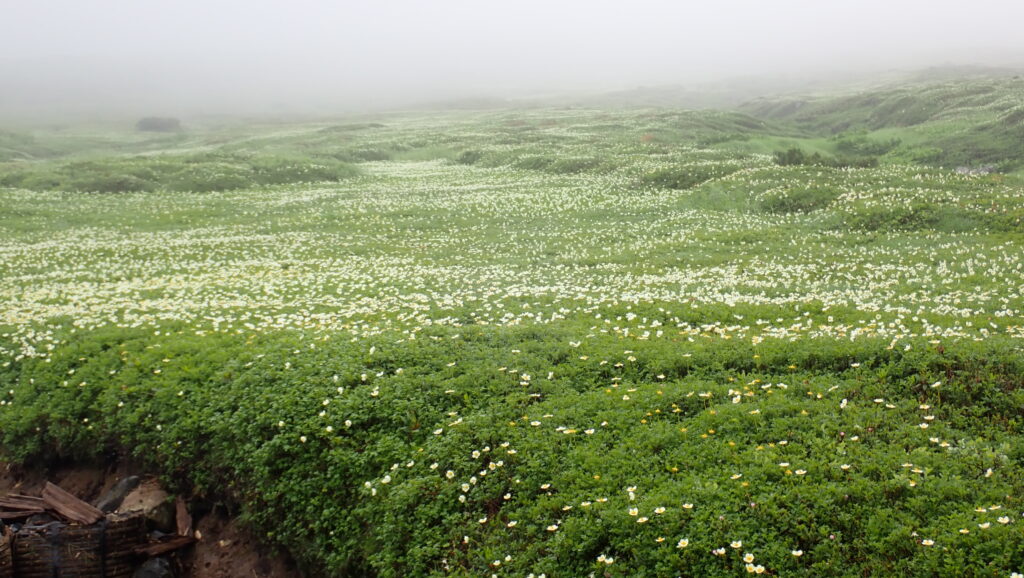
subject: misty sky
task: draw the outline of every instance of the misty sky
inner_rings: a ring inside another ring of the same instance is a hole
[[[455,0],[338,0],[0,0],[0,115],[34,107],[200,110],[225,112],[273,107],[373,106],[464,96],[512,96],[568,90],[608,90],[664,84],[688,85],[736,76],[781,74],[802,75],[845,70],[886,69],[948,64],[1020,64],[1024,53],[1024,3],[1013,0],[768,0],[682,1],[521,0],[506,2]]]

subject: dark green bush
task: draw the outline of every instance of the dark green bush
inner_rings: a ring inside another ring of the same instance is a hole
[[[939,216],[935,208],[929,205],[915,205],[911,206],[897,205],[893,206],[874,207],[861,209],[844,216],[845,226],[854,229],[866,231],[883,231],[892,230],[913,231],[933,228],[939,221]]]
[[[641,183],[645,186],[662,189],[686,190],[713,179],[725,177],[737,171],[738,167],[731,165],[710,164],[694,166],[690,165],[661,169],[644,175],[641,179]]]
[[[778,194],[762,197],[759,202],[760,209],[766,212],[779,214],[808,213],[826,208],[842,194],[841,190],[832,186],[823,186],[805,185],[790,187]]]
[[[901,144],[901,140],[897,138],[893,138],[888,140],[874,140],[862,133],[843,133],[835,138],[836,148],[837,152],[846,157],[877,157],[885,155],[896,148]]]
[[[455,160],[458,164],[471,165],[478,163],[483,156],[483,152],[476,150],[466,150],[461,152],[457,155]]]
[[[816,152],[808,155],[801,148],[793,147],[783,151],[776,151],[773,155],[774,163],[781,166],[818,166],[834,168],[870,168],[878,165],[878,158],[873,156],[851,156],[829,157]]]

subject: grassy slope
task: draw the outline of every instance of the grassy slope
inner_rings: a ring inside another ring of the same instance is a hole
[[[0,287],[7,325],[0,328],[0,434],[6,456],[23,460],[83,459],[131,451],[148,460],[180,488],[229,499],[269,540],[291,549],[314,575],[527,575],[744,575],[744,553],[776,575],[1006,575],[1021,568],[1022,459],[1020,183],[1012,179],[967,177],[909,166],[856,170],[773,166],[766,157],[741,155],[730,147],[762,138],[800,138],[810,133],[727,113],[552,111],[383,118],[378,124],[312,125],[194,136],[227,154],[308,155],[361,163],[362,176],[337,183],[292,184],[191,196],[158,192],[104,196],[5,190],[0,218]]]
[[[766,98],[749,102],[740,109],[756,117],[791,123],[823,138],[846,132],[861,132],[876,140],[900,139],[905,144],[904,158],[948,166],[994,165],[1005,170],[1019,169],[1024,161],[1024,80],[1017,76],[996,77],[966,80],[924,81],[916,84],[863,90],[852,94],[823,96],[816,98]]]

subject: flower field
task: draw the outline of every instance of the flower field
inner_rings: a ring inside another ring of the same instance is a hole
[[[93,191],[37,183],[78,183],[74,157],[0,166],[0,279],[0,456],[12,461],[92,460],[131,454],[164,474],[172,488],[229,504],[271,544],[289,549],[309,575],[396,576],[647,576],[764,574],[782,576],[1008,576],[1024,567],[1024,182],[1012,175],[979,175],[894,161],[867,168],[780,165],[739,145],[781,129],[735,113],[545,110],[396,115],[352,125],[303,124],[207,130],[153,153],[154,145],[92,159],[90,172],[124,174],[149,183],[145,190]],[[232,187],[183,189],[181,183],[224,183],[220,171],[230,171]]]

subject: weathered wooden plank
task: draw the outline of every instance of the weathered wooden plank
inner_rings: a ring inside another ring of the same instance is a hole
[[[11,519],[18,519],[28,517],[37,514],[45,513],[45,509],[39,509],[22,509],[11,511],[0,510],[0,519],[4,520]]]
[[[76,497],[54,484],[47,482],[42,492],[42,497],[48,507],[69,520],[83,524],[93,524],[104,518],[104,513],[100,510]]]
[[[185,536],[178,536],[165,541],[134,549],[137,554],[153,557],[158,556],[189,545],[196,541],[194,538]]]
[[[178,535],[183,536],[191,537],[193,530],[193,521],[191,516],[188,511],[187,505],[184,499],[179,495],[176,499],[176,523]]]
[[[43,499],[38,497],[11,494],[0,498],[0,509],[12,510],[27,509],[42,509],[46,507]]]

